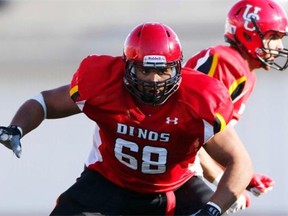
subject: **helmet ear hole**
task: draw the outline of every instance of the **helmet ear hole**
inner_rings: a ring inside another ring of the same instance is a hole
[[[244,31],[243,36],[247,42],[251,42],[252,40],[251,36],[245,32]]]

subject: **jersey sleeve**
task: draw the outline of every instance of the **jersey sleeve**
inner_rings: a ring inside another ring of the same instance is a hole
[[[225,85],[228,90],[232,100],[233,100],[239,96],[243,90],[247,77],[242,72],[241,74],[241,69],[242,65],[239,65],[239,61],[234,58],[233,54],[222,49],[210,48],[197,54],[189,59],[185,65],[186,66],[192,68],[217,79]]]
[[[183,77],[183,85],[191,86],[191,88],[187,87],[190,92],[185,92],[185,97],[188,97],[187,101],[191,101],[191,108],[197,117],[203,121],[205,130],[204,129],[205,136],[204,140],[206,141],[211,138],[215,134],[223,130],[230,121],[231,121],[233,112],[233,106],[231,98],[227,90],[223,84],[219,80],[215,79],[193,70],[192,74],[191,76]],[[187,74],[186,69],[188,68],[184,68],[185,72],[184,76]]]
[[[92,98],[96,95],[100,95],[104,92],[114,91],[118,86],[119,81],[120,77],[123,73],[117,71],[122,70],[124,62],[120,57],[104,56],[95,55],[91,55],[83,59],[73,77],[71,81],[70,90],[70,94],[71,98],[75,101],[84,101]]]
[[[205,106],[206,110],[204,109],[202,113],[202,118],[207,122],[211,121],[211,125],[213,125],[213,134],[215,134],[223,130],[226,126],[231,120],[233,115],[233,104],[231,98],[226,89],[224,85],[220,82],[218,80],[212,79],[214,81],[208,83],[206,86],[207,90],[203,91],[205,101],[207,105]]]
[[[204,50],[191,57],[187,62],[185,66],[195,69],[211,77],[218,79],[227,89],[232,100],[234,104],[234,108],[233,115],[234,120],[238,121],[240,117],[244,110],[245,105],[253,90],[255,81],[255,77],[248,67],[247,63],[244,62],[243,59],[237,51],[230,47],[224,46],[218,46],[216,47],[212,47]]]
[[[82,83],[85,82],[87,75],[87,71],[89,71],[89,67],[92,61],[93,57],[89,56],[84,59],[83,59],[78,68],[76,72],[75,72],[71,81],[70,88],[70,96],[75,102],[78,100],[84,100],[86,95],[87,98],[87,90],[85,91],[86,90],[82,87]],[[81,91],[81,95],[80,93]]]

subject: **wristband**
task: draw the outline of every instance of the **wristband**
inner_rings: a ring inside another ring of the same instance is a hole
[[[46,119],[47,117],[47,109],[45,101],[43,96],[42,93],[40,93],[36,95],[32,98],[31,99],[35,100],[42,106],[44,114],[43,118]]]
[[[217,209],[220,213],[220,216],[222,211],[221,208],[215,203],[210,201],[205,205],[209,205],[212,206]]]
[[[20,133],[20,138],[24,137],[23,136],[23,132],[22,128],[16,125],[11,125],[9,126],[8,127],[8,128],[17,129]]]

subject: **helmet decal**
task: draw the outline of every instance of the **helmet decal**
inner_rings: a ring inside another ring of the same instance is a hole
[[[143,66],[146,67],[166,67],[167,62],[165,56],[157,55],[146,55],[148,56],[144,56],[143,61]]]
[[[236,26],[231,24],[228,22],[227,22],[225,26],[225,30],[226,32],[231,34],[234,35],[236,31]]]
[[[246,8],[243,14],[243,19],[245,20],[244,24],[244,28],[249,31],[254,31],[255,29],[255,27],[253,23],[252,24],[252,19],[256,20],[260,20],[260,18],[258,14],[261,9],[261,8],[255,6],[253,12],[249,12],[250,10],[253,6],[249,4],[248,5],[247,3]]]

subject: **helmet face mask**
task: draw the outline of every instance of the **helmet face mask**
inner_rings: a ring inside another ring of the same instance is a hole
[[[138,26],[129,34],[125,41],[123,55],[126,62],[126,66],[124,78],[124,83],[127,89],[142,103],[150,105],[161,105],[178,89],[181,81],[181,70],[182,52],[181,45],[175,32],[164,24],[156,23],[147,23]],[[154,80],[150,77],[149,73],[159,78]]]
[[[264,35],[263,46],[262,52],[264,52],[264,55],[257,55],[261,62],[262,62],[266,65],[272,68],[276,69],[280,71],[285,70],[288,66],[288,49],[284,48],[288,41],[286,37],[284,37],[285,35],[277,33],[278,32],[267,32],[265,36]]]
[[[148,67],[144,62],[144,67],[142,63],[134,61],[134,62],[129,61],[126,65],[126,72],[124,78],[124,82],[129,91],[140,101],[145,104],[152,105],[159,105],[164,103],[179,87],[181,79],[181,66],[178,64],[169,64],[165,65],[161,64],[157,66],[152,64]],[[160,81],[150,81],[139,78],[139,73],[147,74],[150,73],[155,73],[160,76],[167,78]],[[168,70],[171,73],[167,73]]]
[[[288,28],[288,23],[287,16],[282,7],[272,0],[241,0],[233,5],[228,14],[226,24],[225,37],[226,41],[230,43],[238,49],[241,53],[245,53],[252,59],[261,63],[264,68],[273,68],[278,70],[282,70],[286,69],[288,65],[287,62],[288,57],[287,53],[287,49],[283,47],[281,40],[286,39]],[[269,41],[278,41],[282,46],[272,46]]]

